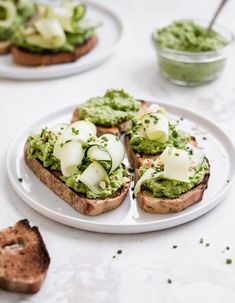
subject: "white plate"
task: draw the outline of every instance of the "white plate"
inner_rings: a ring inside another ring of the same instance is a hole
[[[95,48],[89,53],[72,63],[60,64],[42,67],[23,67],[14,63],[11,55],[0,56],[0,77],[15,79],[27,79],[31,80],[36,79],[45,79],[62,77],[86,71],[106,61],[117,49],[120,44],[121,36],[122,38],[123,28],[122,23],[116,14],[108,9],[103,7],[99,4],[87,1],[83,1],[87,6],[87,13],[86,18],[90,20],[98,21],[102,22],[102,26],[97,29],[98,42]]]
[[[120,207],[114,210],[96,217],[91,217],[79,214],[51,191],[42,183],[38,179],[25,164],[23,158],[23,147],[28,135],[37,129],[46,126],[51,126],[61,122],[65,122],[70,120],[72,112],[75,106],[72,106],[48,115],[32,125],[16,138],[9,150],[7,160],[7,170],[10,181],[13,187],[22,199],[31,207],[43,215],[60,223],[81,229],[98,232],[113,233],[138,233],[163,229],[179,225],[192,220],[204,214],[210,210],[223,200],[231,187],[234,180],[235,164],[235,149],[232,143],[225,133],[214,124],[202,117],[194,113],[172,105],[162,104],[173,115],[186,118],[182,122],[182,126],[196,136],[200,146],[204,149],[205,153],[209,160],[211,165],[211,176],[209,182],[209,186],[205,193],[203,200],[181,212],[172,214],[161,215],[149,214],[145,213],[136,206],[135,200],[132,200],[132,191],[130,190],[129,195]],[[17,180],[20,177],[24,178],[22,184]],[[196,127],[200,124],[200,128]]]

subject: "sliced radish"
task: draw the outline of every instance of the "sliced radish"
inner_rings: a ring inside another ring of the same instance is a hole
[[[79,181],[81,182],[88,187],[91,191],[97,195],[101,195],[99,194],[104,190],[100,187],[100,183],[108,178],[108,175],[104,168],[98,162],[94,161],[85,169],[81,175],[80,174]]]
[[[77,141],[71,141],[71,142],[64,144],[60,151],[61,167],[62,174],[67,177],[71,176],[72,175],[78,170],[77,167],[81,163],[84,156],[84,150],[82,147],[82,143]]]

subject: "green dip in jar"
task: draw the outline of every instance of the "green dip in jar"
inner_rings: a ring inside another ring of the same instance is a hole
[[[200,25],[191,20],[183,20],[181,21],[177,21],[168,26],[156,31],[153,38],[158,54],[158,58],[160,69],[163,75],[174,83],[184,85],[197,85],[214,80],[221,74],[225,64],[227,53],[225,51],[230,43],[230,41],[218,32],[213,30],[208,31],[207,28]]]

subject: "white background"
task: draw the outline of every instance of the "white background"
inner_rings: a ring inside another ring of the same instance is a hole
[[[223,75],[217,82],[197,88],[188,88],[176,87],[160,77],[156,67],[155,54],[150,42],[150,33],[163,21],[171,21],[178,18],[192,17],[197,18],[210,18],[219,1],[213,0],[147,0],[143,1],[125,0],[100,1],[121,15],[126,29],[122,47],[115,57],[104,65],[86,73],[68,78],[48,81],[28,82],[12,81],[0,79],[0,122],[1,138],[0,161],[0,229],[10,225],[22,218],[28,218],[33,225],[39,226],[51,257],[51,263],[47,278],[40,292],[33,296],[10,294],[0,290],[0,302],[80,302],[84,303],[149,302],[177,303],[192,302],[235,302],[235,191],[218,207],[206,215],[188,224],[168,230],[137,235],[112,235],[98,234],[72,229],[53,222],[43,217],[25,205],[13,191],[7,179],[5,164],[8,146],[18,133],[43,115],[68,105],[83,102],[89,97],[101,94],[108,88],[123,88],[138,98],[166,101],[191,109],[208,117],[231,134],[231,139],[235,139],[235,82],[234,78],[235,56],[231,56]],[[235,1],[230,0],[218,21],[233,30],[235,26]],[[230,265],[225,264],[226,258],[232,258],[234,262]],[[124,252],[113,259],[118,249]],[[198,243],[201,237],[206,241],[203,245]],[[230,246],[230,250],[222,253],[226,246]],[[172,284],[167,283],[168,278],[172,278]],[[206,242],[210,243],[210,247],[205,247]],[[172,245],[178,245],[177,249],[173,249]]]

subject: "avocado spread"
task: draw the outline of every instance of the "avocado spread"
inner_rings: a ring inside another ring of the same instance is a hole
[[[210,56],[210,60],[207,61],[207,52],[217,52],[229,44],[229,41],[216,31],[211,30],[209,31],[202,26],[197,24],[190,20],[185,20],[183,21],[177,21],[170,25],[157,31],[155,37],[155,41],[158,51],[158,58],[160,69],[163,75],[174,82],[184,84],[195,85],[210,81],[218,77],[224,68],[226,58],[224,57],[217,58],[218,55]],[[188,55],[181,56],[176,53],[169,54],[165,52],[165,49],[170,49],[178,51],[188,52]],[[201,55],[199,59],[195,57],[199,54],[205,53],[204,57]]]
[[[79,176],[87,167],[91,162],[90,160],[85,157],[82,162],[78,167],[78,171],[71,176],[67,177],[61,175],[61,179],[67,186],[71,188],[75,191],[82,194],[88,198],[93,199],[100,198],[104,199],[116,193],[125,183],[123,178],[128,174],[122,165],[121,165],[112,172],[109,176],[108,180],[105,180],[105,185],[99,196],[94,193],[85,185],[78,180]],[[43,128],[40,134],[33,135],[29,137],[28,142],[28,155],[30,159],[37,159],[42,163],[44,167],[54,170],[60,171],[60,160],[53,155],[53,151],[55,143],[57,139],[57,135],[52,132],[47,128]],[[111,165],[110,161],[98,161],[103,167],[107,171],[109,171]],[[85,143],[84,148],[88,147]]]
[[[212,30],[209,31],[205,28],[197,24],[190,20],[183,21],[177,21],[170,25],[166,27],[161,29],[157,32],[156,41],[159,44],[163,47],[181,51],[196,52],[203,52],[214,51],[222,48],[228,44],[228,41],[220,34]]]
[[[154,197],[160,198],[164,197],[169,198],[176,198],[180,196],[182,194],[190,190],[202,182],[205,176],[208,172],[208,164],[206,160],[204,160],[200,166],[198,168],[195,175],[194,176],[189,178],[190,180],[188,183],[180,181],[167,179],[162,176],[158,178],[152,178],[144,181],[142,185],[142,187],[151,192]],[[140,171],[142,175],[143,175],[146,170],[142,168]]]
[[[139,135],[139,131],[142,127],[142,125],[137,123],[133,120],[131,130],[129,133],[130,139],[130,144],[133,150],[141,154],[152,155],[160,153],[167,147],[165,146],[171,145],[177,148],[184,148],[187,143],[188,143],[190,139],[190,135],[182,131],[177,129],[175,125],[171,124],[169,124],[169,138],[166,142],[162,143],[159,142],[155,140],[151,140],[149,139],[145,136],[141,136]]]
[[[122,90],[108,90],[103,97],[96,97],[89,100],[80,107],[79,108],[79,119],[83,119],[88,120],[92,122],[97,125],[110,127],[118,124],[122,122],[127,121],[133,118],[135,113],[140,109],[140,103],[132,97]]]

